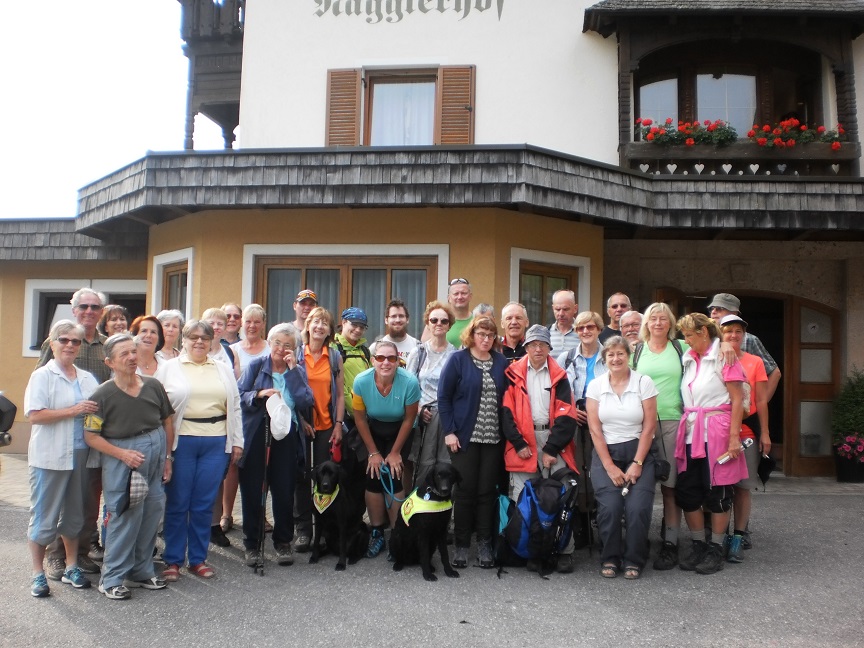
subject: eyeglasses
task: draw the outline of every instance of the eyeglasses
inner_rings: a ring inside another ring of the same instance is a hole
[[[625,303],[620,303],[618,304],[611,304],[610,303],[609,308],[613,309],[628,308],[630,307],[630,305]]]
[[[432,324],[434,325],[438,324],[447,325],[451,322],[448,318],[438,318],[430,317],[428,321]]]
[[[495,338],[495,334],[491,333],[486,333],[478,331],[474,331],[474,336],[484,340],[494,340]]]
[[[372,357],[378,362],[382,363],[386,361],[392,363],[396,363],[399,359],[397,355],[385,355],[377,354]]]
[[[82,339],[72,338],[61,337],[56,340],[61,346],[65,346],[71,343],[75,347],[79,347],[82,343]]]
[[[469,284],[468,280],[464,278],[454,278],[449,282],[449,286],[451,286],[459,284]]]
[[[637,329],[641,327],[641,324],[637,322],[628,323],[630,322],[627,323],[622,325],[621,326],[622,329],[627,328],[637,328]]]
[[[186,339],[188,339],[193,342],[199,341],[210,342],[212,341],[212,338],[207,336],[199,335],[191,335]]]
[[[597,330],[597,326],[593,324],[587,324],[589,325],[585,325],[576,327],[577,332]]]
[[[79,304],[76,308],[80,310],[85,311],[89,309],[95,311],[102,310],[103,306],[100,304]]]
[[[239,314],[227,314],[226,316],[228,320],[239,320],[243,317]]]
[[[269,344],[273,348],[294,349],[294,344],[290,342],[284,342],[273,341]]]

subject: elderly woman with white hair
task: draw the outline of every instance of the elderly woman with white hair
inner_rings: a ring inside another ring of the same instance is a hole
[[[174,410],[174,427],[176,431],[173,449],[174,475],[166,489],[167,499],[163,533],[165,542],[163,558],[167,566],[163,573],[165,581],[178,580],[180,566],[188,560],[188,572],[203,578],[211,578],[215,571],[205,563],[210,539],[212,507],[229,461],[239,462],[243,448],[239,393],[231,368],[209,356],[214,335],[212,327],[204,321],[190,320],[183,328],[184,353],[180,357],[161,365],[155,376],[164,384]]]
[[[32,425],[28,454],[31,500],[28,542],[33,563],[33,579],[31,593],[34,597],[49,596],[49,588],[43,569],[46,547],[59,532],[64,544],[67,564],[61,580],[77,588],[88,588],[91,584],[77,566],[79,535],[84,526],[84,508],[87,501],[89,478],[86,466],[89,450],[84,438],[84,415],[96,412],[96,403],[89,398],[99,385],[93,375],[74,365],[84,337],[84,327],[69,320],[61,320],[52,327],[49,338],[53,359],[34,371],[29,380],[25,393],[24,410]]]
[[[242,375],[238,385],[241,398],[245,451],[239,466],[245,554],[245,565],[255,567],[264,559],[260,552],[264,530],[261,525],[262,487],[266,476],[272,498],[273,522],[272,538],[278,565],[291,565],[294,561],[292,542],[294,531],[294,494],[298,470],[302,470],[305,439],[300,426],[302,417],[310,421],[314,397],[308,383],[305,366],[297,363],[296,346],[296,330],[293,325],[284,323],[273,326],[267,337],[269,354],[252,360]],[[269,461],[265,470],[265,430],[268,413],[267,402],[272,398],[281,399],[290,411],[290,417],[278,436],[274,435],[270,444]]]
[[[182,312],[175,309],[160,311],[156,317],[162,325],[164,340],[164,344],[161,350],[157,352],[158,356],[165,360],[169,360],[180,356],[180,345],[179,341],[181,332],[184,326],[185,318]]]

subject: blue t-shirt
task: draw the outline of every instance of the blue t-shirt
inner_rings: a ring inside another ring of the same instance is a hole
[[[365,409],[368,418],[386,422],[403,421],[405,414],[405,407],[419,402],[421,393],[416,377],[403,368],[397,368],[392,389],[387,396],[382,396],[375,384],[373,368],[364,371],[356,376],[353,386],[353,401],[355,409]]]
[[[594,380],[595,376],[595,365],[597,360],[600,356],[601,351],[598,351],[594,356],[586,358],[586,377],[585,388],[583,391],[582,397],[584,398],[587,391],[587,386]]]

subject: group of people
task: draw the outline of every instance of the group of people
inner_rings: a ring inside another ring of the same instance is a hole
[[[428,303],[421,340],[408,335],[409,311],[402,300],[392,299],[385,309],[386,334],[367,345],[368,317],[361,307],[344,308],[338,325],[311,288],[300,291],[294,302],[296,320],[268,328],[262,306],[227,303],[187,322],[178,310],[130,319],[123,306],[105,306],[102,294],[84,287],[71,298],[74,318],[53,325],[25,394],[25,411],[32,424],[29,452],[31,509],[28,537],[33,563],[32,596],[48,596],[50,579],[87,589],[91,584],[85,573],[99,573],[99,591],[112,600],[129,598],[131,588],[161,589],[185,572],[207,580],[216,573],[206,561],[209,543],[228,547],[238,487],[241,495],[244,562],[251,567],[261,564],[265,533],[271,532],[277,564],[288,565],[311,545],[313,496],[307,468],[350,451],[366,466],[365,496],[371,530],[367,558],[387,550],[386,529],[393,526],[401,500],[437,461],[451,461],[463,477],[454,495],[454,567],[466,568],[473,541],[479,567],[493,567],[494,506],[502,488],[516,501],[527,480],[563,468],[588,470],[596,502],[603,577],[638,578],[649,559],[647,540],[659,457],[673,466],[662,487],[664,541],[653,567],[713,573],[746,549],[751,490],[759,453],[771,449],[766,407],[780,377],[779,370],[739,315],[740,303],[732,294],[716,295],[707,316],[695,313],[677,320],[665,303],[652,304],[640,315],[620,292],[608,299],[609,326],[597,312],[579,312],[573,292],[561,289],[552,296],[554,324],[529,326],[527,309],[515,301],[503,306],[499,320],[487,304],[470,309],[471,287],[465,278],[451,280],[447,300]],[[686,555],[677,555],[682,510],[694,542]],[[574,571],[572,540],[558,557],[558,572]],[[152,560],[160,529],[164,541],[162,574],[156,574]],[[272,523],[263,513],[267,491],[272,501]],[[703,509],[711,513],[711,530],[706,543]],[[758,438],[751,450],[742,451],[741,438]],[[735,525],[726,536],[733,504]]]

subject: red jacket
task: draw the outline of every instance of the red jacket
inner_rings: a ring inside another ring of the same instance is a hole
[[[502,417],[502,431],[505,438],[505,467],[510,472],[538,473],[538,461],[533,419],[527,387],[527,375],[530,359],[526,356],[508,366],[505,373],[509,383],[503,398]],[[549,414],[550,432],[547,443],[541,451],[553,456],[560,455],[570,469],[577,472],[573,440],[577,424],[570,385],[565,371],[550,356],[547,360],[551,381],[550,410]],[[519,458],[518,452],[528,446],[533,453],[529,459]]]

